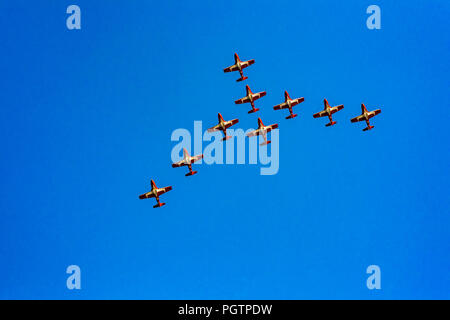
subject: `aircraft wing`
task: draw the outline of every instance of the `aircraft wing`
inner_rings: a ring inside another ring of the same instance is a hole
[[[266,92],[264,91],[262,92],[254,93],[252,97],[253,97],[254,100],[256,100],[266,95]]]
[[[247,61],[241,62],[241,67],[244,68],[245,68],[255,63],[255,61],[256,60],[252,59]]]
[[[237,65],[232,65],[232,66],[225,68],[224,71],[225,73],[235,71],[239,70],[238,69]]]
[[[370,118],[371,118],[381,113],[381,109],[378,109],[373,111],[375,113],[371,115],[370,114]]]
[[[185,165],[184,160],[185,159],[181,160],[177,162],[172,164],[172,166],[173,168],[180,167],[184,165]]]
[[[256,136],[261,134],[261,130],[259,129],[252,131],[246,135],[249,137],[251,137]]]
[[[220,129],[220,124],[217,125],[208,129],[207,131],[210,132],[219,131]]]
[[[153,198],[154,196],[154,194],[149,192],[141,195],[139,195],[139,199],[144,199]]]
[[[273,125],[266,126],[265,129],[268,133],[269,132],[273,130],[273,129],[277,129],[278,128],[278,124],[271,124]]]
[[[158,192],[158,196],[159,196],[167,192],[172,190],[172,186],[167,186],[169,187],[161,188]]]
[[[250,99],[248,97],[244,97],[244,98],[239,99],[235,101],[235,104],[239,104],[246,103],[250,102]]]
[[[360,116],[355,117],[351,119],[352,124],[353,123],[365,120],[364,115],[360,115]]]
[[[191,160],[191,164],[198,161],[203,158],[203,154],[199,155],[197,155],[192,157]]]
[[[333,107],[331,111],[332,115],[333,114],[343,109],[344,107],[344,105],[340,105]]]
[[[292,102],[291,106],[292,105],[293,106],[298,105],[298,104],[303,102],[304,101],[304,97],[296,99]]]
[[[228,128],[239,122],[239,121],[238,119],[235,119],[228,121],[225,126],[227,128]]]
[[[285,102],[283,103],[282,103],[273,107],[274,110],[279,110],[287,108],[287,103]]]
[[[318,118],[320,117],[327,116],[327,112],[324,110],[321,111],[314,114],[313,115],[314,118]]]

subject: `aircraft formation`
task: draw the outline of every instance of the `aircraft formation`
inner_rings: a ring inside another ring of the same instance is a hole
[[[255,101],[266,95],[266,91],[253,93],[248,85],[246,85],[246,96],[235,101],[235,104],[239,104],[250,103],[251,109],[247,114],[256,113],[260,109],[255,107]],[[293,113],[293,107],[305,101],[304,97],[291,99],[287,91],[284,92],[285,101],[273,107],[274,110],[288,109],[289,115],[285,119],[293,119],[298,115]],[[328,99],[324,99],[324,108],[323,110],[313,114],[313,118],[328,117],[329,121],[325,126],[327,127],[335,125],[337,122],[332,119],[333,114],[343,109],[343,104],[331,107],[327,100]],[[241,61],[237,53],[234,54],[235,64],[224,69],[224,73],[239,71],[240,77],[235,82],[240,82],[249,78],[245,76],[242,70],[255,63],[254,59],[245,61]],[[187,150],[183,147],[183,159],[177,162],[172,164],[173,168],[184,166],[188,166],[189,172],[184,176],[192,176],[198,172],[192,170],[192,164],[203,158],[203,154],[190,156]],[[159,197],[163,194],[172,190],[172,186],[168,186],[163,188],[158,188],[153,180],[151,180],[151,189],[149,192],[139,195],[139,199],[155,198],[158,203],[152,207],[157,208],[166,204],[159,201]],[[361,114],[351,119],[352,123],[365,121],[367,126],[361,130],[367,131],[375,127],[369,123],[371,118],[381,113],[381,109],[377,109],[372,111],[368,111],[364,104],[361,104]],[[258,128],[246,135],[250,137],[261,135],[265,141],[259,145],[263,146],[272,143],[267,138],[267,133],[278,128],[278,124],[274,124],[265,126],[260,118],[258,118]],[[208,129],[207,132],[222,131],[224,135],[222,142],[233,137],[227,135],[227,129],[240,121],[236,119],[225,121],[221,114],[222,113],[218,113],[218,124]]]

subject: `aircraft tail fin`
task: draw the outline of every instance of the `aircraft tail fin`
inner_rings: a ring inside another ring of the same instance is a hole
[[[191,171],[186,174],[184,175],[187,176],[191,176],[197,173],[199,171]]]
[[[162,202],[158,203],[157,204],[152,207],[154,208],[158,208],[163,206],[167,203],[160,203]]]
[[[252,109],[249,111],[248,110],[248,114],[254,113],[260,110],[259,108],[256,108]]]
[[[286,119],[291,119],[297,117],[297,114],[292,114],[288,116],[287,115]]]

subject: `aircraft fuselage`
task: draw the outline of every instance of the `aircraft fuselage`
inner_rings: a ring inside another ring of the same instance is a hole
[[[372,111],[368,112],[364,112],[364,117],[367,122],[371,117],[371,116],[375,116],[376,115],[375,111]]]
[[[187,165],[191,163],[191,157],[185,157],[184,160],[185,165]]]

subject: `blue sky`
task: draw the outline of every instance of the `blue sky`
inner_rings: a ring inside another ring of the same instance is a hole
[[[450,299],[449,132],[449,2],[444,0],[422,1],[226,1],[75,1],[30,1],[0,2],[1,57],[0,130],[1,138],[0,259],[0,299],[387,299]],[[171,169],[172,131],[178,128],[193,129],[193,120],[202,120],[205,128],[216,123],[218,111],[227,119],[240,118],[240,128],[255,127],[259,115],[266,124],[280,123],[280,170],[275,176],[260,176],[260,165],[197,165],[198,175],[186,178],[184,169]],[[138,195],[148,190],[151,177],[160,186],[173,185],[174,190],[161,197],[167,206],[153,210],[154,200],[140,201]],[[244,84],[249,84],[254,91],[266,90],[268,95],[257,102],[262,111],[248,116],[248,106],[232,103],[244,95]],[[246,83],[235,83],[238,74],[224,74],[222,69],[232,64],[234,51],[244,59],[254,58],[257,62],[246,70]],[[285,121],[286,112],[272,110],[272,106],[282,102],[284,89],[294,97],[305,97],[305,102],[294,108],[299,117]],[[372,120],[373,131],[362,132],[363,124],[351,124],[349,119],[359,114],[361,102],[371,109],[380,107],[383,113]],[[325,127],[326,119],[313,119],[312,114],[322,109],[324,97],[333,105],[344,104],[345,108],[334,116],[337,126]],[[72,264],[81,266],[83,289],[71,291],[66,288],[66,267]],[[81,6],[82,30],[66,29],[66,7],[72,3]],[[372,264],[380,265],[382,290],[367,290],[365,269]],[[381,7],[381,30],[368,30],[366,8],[373,3]]]

